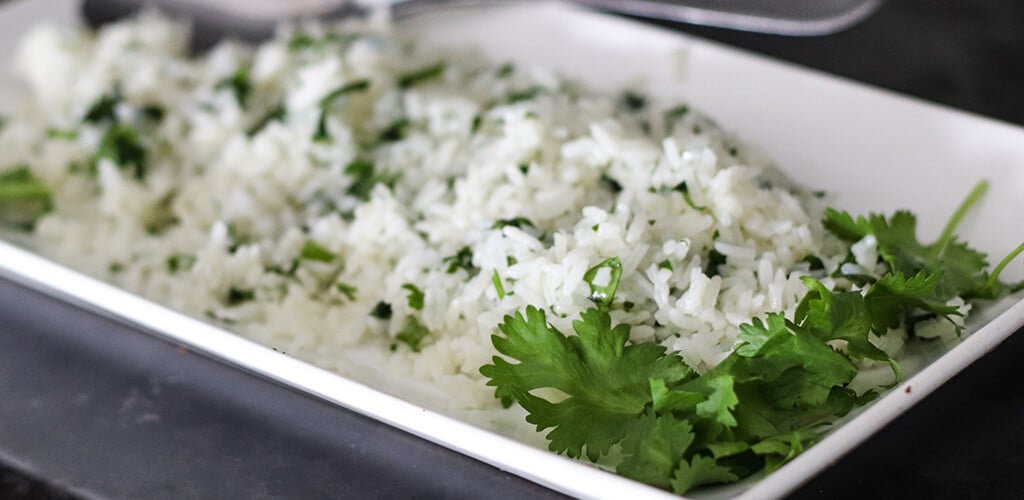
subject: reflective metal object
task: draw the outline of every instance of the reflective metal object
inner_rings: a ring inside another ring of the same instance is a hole
[[[399,19],[441,9],[491,3],[497,0],[372,0],[360,2],[349,0],[108,0],[83,0],[82,7],[86,19],[95,25],[125,16],[145,5],[153,5],[173,15],[190,19],[195,24],[193,48],[201,50],[226,37],[255,41],[270,37],[275,25],[283,19],[301,17],[337,18],[368,13],[370,4],[389,4],[393,18]],[[831,34],[847,28],[866,18],[880,6],[882,0],[562,0],[609,12],[668,21],[790,36],[810,36]]]

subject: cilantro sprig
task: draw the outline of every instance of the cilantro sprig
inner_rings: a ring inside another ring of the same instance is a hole
[[[654,342],[629,343],[630,325],[612,325],[609,313],[594,307],[583,312],[572,325],[576,335],[568,337],[548,323],[544,311],[530,306],[525,312],[506,317],[491,341],[500,354],[480,370],[505,406],[515,401],[528,411],[527,421],[541,431],[550,430],[547,435],[550,450],[596,461],[618,445],[624,456],[615,468],[620,474],[681,494],[699,485],[737,480],[759,470],[774,470],[816,441],[831,422],[874,396],[873,392],[861,398],[848,386],[859,372],[855,360],[868,359],[891,364],[897,377],[901,376],[897,363],[868,340],[876,319],[884,324],[918,301],[915,295],[877,284],[866,296],[856,292],[832,292],[812,278],[804,279],[810,289],[791,320],[777,313],[741,326],[739,346],[721,364],[699,376],[676,355]],[[557,389],[566,397],[551,401],[536,394],[536,389]],[[933,276],[915,277],[918,293],[936,284]],[[833,340],[846,340],[846,352],[831,347]],[[941,313],[955,314],[955,310],[943,309]],[[892,280],[906,285],[907,280]]]
[[[807,291],[790,319],[776,312],[740,326],[739,342],[731,354],[711,370],[698,375],[678,355],[653,342],[630,342],[630,325],[613,325],[608,310],[620,277],[594,284],[599,271],[609,273],[620,267],[612,258],[587,271],[595,307],[585,310],[572,324],[575,335],[567,335],[548,323],[544,310],[533,306],[505,317],[491,341],[500,355],[479,369],[504,405],[519,404],[528,412],[527,421],[546,433],[550,450],[576,458],[618,457],[617,473],[680,494],[702,485],[730,482],[763,471],[770,473],[814,444],[839,417],[877,397],[883,386],[858,394],[850,387],[864,361],[889,364],[896,383],[903,377],[898,363],[872,342],[873,336],[884,336],[894,328],[911,327],[920,313],[952,321],[961,311],[948,303],[951,297],[993,298],[1020,286],[1001,283],[997,277],[1010,261],[1024,252],[1024,243],[1012,252],[989,275],[985,255],[956,240],[953,234],[960,219],[985,189],[983,183],[967,198],[937,242],[923,245],[916,237],[916,219],[908,212],[855,218],[844,212],[828,210],[824,225],[842,239],[853,243],[873,234],[889,271],[862,284],[862,289],[831,289],[812,277],[802,278]]]
[[[879,214],[872,214],[855,218],[848,213],[830,209],[826,210],[824,224],[827,229],[840,238],[849,242],[856,242],[872,234],[876,239],[881,260],[888,266],[891,273],[913,276],[922,271],[939,274],[938,282],[928,299],[944,302],[955,296],[971,299],[983,298],[988,299],[995,298],[1003,293],[1021,288],[1022,284],[1009,284],[999,281],[998,277],[1008,262],[1024,251],[1024,245],[1014,250],[995,269],[992,274],[987,273],[988,264],[986,255],[957,240],[955,230],[967,212],[981,197],[987,189],[987,183],[983,181],[978,183],[956,210],[946,225],[939,239],[929,245],[919,242],[916,235],[917,223],[915,215],[907,211],[898,211],[888,218]]]

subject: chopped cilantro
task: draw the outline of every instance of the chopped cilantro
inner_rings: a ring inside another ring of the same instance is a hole
[[[506,96],[506,102],[510,104],[531,100],[545,90],[542,86],[537,85],[524,89],[511,92]]]
[[[78,131],[70,129],[65,129],[51,128],[46,130],[47,137],[53,139],[69,141],[73,141],[77,140],[79,136]]]
[[[409,119],[404,117],[395,120],[391,123],[379,134],[379,142],[395,142],[404,139],[412,123]]]
[[[403,89],[407,89],[418,84],[438,77],[442,75],[446,68],[446,64],[443,60],[435,63],[428,65],[400,75],[397,82],[398,86]]]
[[[0,223],[13,225],[26,229],[30,229],[38,219],[52,209],[52,195],[48,186],[34,177],[26,166],[22,166],[13,170],[0,174]]]
[[[312,47],[316,44],[317,40],[308,34],[300,33],[294,36],[289,40],[288,45],[289,50],[296,51]]]
[[[361,79],[346,83],[335,89],[327,94],[320,100],[319,105],[321,109],[330,108],[340,97],[350,93],[364,91],[370,89],[370,81],[365,79]]]
[[[233,287],[231,287],[227,293],[226,300],[227,305],[232,306],[251,301],[255,298],[255,294],[253,290],[244,289]]]
[[[470,134],[476,134],[479,130],[482,123],[482,116],[478,114],[473,117],[470,129]]]
[[[625,91],[622,96],[622,102],[626,107],[628,109],[634,111],[639,111],[644,109],[647,105],[647,98],[643,95],[633,91]]]
[[[395,339],[404,343],[414,352],[420,352],[421,341],[431,332],[414,317],[410,316],[405,326],[397,334]]]
[[[382,320],[387,320],[391,319],[392,315],[392,306],[388,303],[383,301],[379,301],[375,306],[369,315]]]
[[[316,130],[312,140],[319,142],[329,141],[330,137],[327,127],[327,116],[336,101],[345,95],[355,92],[366,91],[370,86],[370,81],[365,79],[361,79],[344,84],[330,92],[319,101],[320,113]]]
[[[600,310],[608,310],[613,301],[621,278],[622,271],[621,260],[617,257],[613,257],[605,260],[586,271],[582,279],[590,286],[590,300],[596,303]]]
[[[471,275],[475,275],[479,270],[473,266],[473,252],[468,246],[464,246],[454,255],[442,259],[443,263],[447,264],[446,273],[449,274],[453,274],[460,269],[466,270]]]
[[[170,274],[176,274],[180,271],[188,271],[193,267],[196,261],[196,257],[194,255],[184,254],[174,254],[167,258],[166,265],[167,269]]]
[[[498,68],[496,73],[498,78],[506,78],[512,75],[515,71],[515,66],[511,63],[506,63]]]
[[[818,257],[814,255],[806,255],[801,261],[809,264],[809,270],[814,271],[823,270],[825,267],[823,261]]]
[[[525,228],[533,228],[537,227],[528,219],[522,216],[509,219],[501,219],[495,222],[491,227],[491,229],[501,229],[507,227],[514,227],[522,229]]]
[[[162,121],[166,114],[165,109],[159,105],[155,104],[149,104],[144,106],[140,109],[140,113],[144,118],[153,122],[158,122]]]
[[[719,266],[726,264],[726,256],[713,247],[712,247],[708,254],[707,264],[704,271],[705,274],[710,277],[715,276],[719,274]]]
[[[341,33],[329,32],[317,37],[304,33],[298,33],[291,38],[288,43],[288,50],[295,52],[310,49],[324,49],[333,44],[339,45],[343,47],[362,36],[357,33]]]
[[[494,286],[499,299],[504,299],[506,295],[506,292],[502,283],[500,275],[498,273],[497,269],[494,269],[492,273],[492,282]]]
[[[364,201],[369,199],[375,185],[379,183],[388,186],[392,190],[397,180],[397,176],[380,174],[376,172],[374,163],[364,160],[357,159],[345,166],[344,173],[352,178],[352,183],[346,191],[347,194]]]
[[[104,158],[110,160],[120,169],[132,168],[135,178],[140,180],[144,178],[146,173],[146,150],[143,145],[139,134],[135,129],[125,124],[114,124],[105,133],[92,157],[90,170],[94,172],[99,161]]]
[[[663,116],[667,127],[674,123],[676,121],[684,116],[690,112],[688,105],[681,104],[666,111]]]
[[[286,116],[287,111],[283,103],[272,108],[251,126],[247,129],[246,133],[250,138],[263,130],[268,124],[274,121],[282,121]]]
[[[115,84],[111,92],[103,95],[88,108],[82,119],[83,122],[96,124],[106,121],[113,122],[117,122],[116,109],[117,105],[122,101],[122,95],[120,85]]]
[[[406,283],[401,286],[402,288],[408,291],[407,300],[409,307],[410,307],[416,310],[422,310],[424,306],[425,295],[424,292],[415,285],[411,283]]]
[[[319,244],[312,240],[307,240],[302,247],[300,255],[302,259],[328,263],[332,262],[336,259],[336,255]]]
[[[240,107],[244,108],[252,91],[252,84],[250,78],[252,64],[248,63],[244,63],[238,67],[234,73],[228,77],[218,82],[215,86],[216,89],[229,89],[233,92]]]
[[[357,288],[348,284],[339,282],[335,284],[335,289],[340,293],[346,297],[350,301],[355,301],[357,297]]]
[[[674,271],[674,269],[672,263],[667,259],[662,261],[658,264],[658,268],[661,269],[666,269],[670,271]]]
[[[673,190],[674,191],[681,193],[684,199],[689,206],[694,209],[703,212],[707,212],[708,208],[705,206],[699,206],[694,203],[690,195],[687,183],[684,180],[674,187]]]
[[[623,186],[617,181],[606,173],[603,173],[599,179],[599,183],[601,187],[609,191],[614,194],[617,194],[623,191]]]

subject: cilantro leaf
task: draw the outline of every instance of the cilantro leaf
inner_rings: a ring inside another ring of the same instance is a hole
[[[497,269],[494,269],[492,273],[492,283],[494,286],[499,299],[504,299],[506,296],[506,292],[503,285],[502,281]]]
[[[287,114],[287,110],[284,104],[282,103],[268,110],[263,116],[247,129],[246,134],[250,137],[254,136],[264,129],[269,124],[274,121],[283,121]]]
[[[536,228],[536,226],[528,219],[522,216],[509,219],[501,219],[495,222],[491,227],[491,229],[501,229],[505,227],[515,227],[520,229],[527,228]]]
[[[135,178],[140,180],[145,177],[147,152],[137,131],[129,125],[121,124],[113,124],[104,134],[97,149],[93,155],[90,164],[93,172],[101,159],[109,159],[119,168],[132,168]]]
[[[325,142],[329,140],[330,136],[327,126],[327,117],[334,105],[341,97],[351,93],[368,90],[370,86],[370,80],[362,79],[346,83],[326,94],[319,102],[320,112],[316,130],[313,137],[314,142]]]
[[[424,306],[424,302],[425,296],[424,292],[415,285],[411,283],[406,283],[401,286],[402,288],[408,291],[407,300],[409,307],[418,310],[422,310]]]
[[[0,223],[10,224],[30,228],[38,218],[50,211],[53,207],[51,191],[48,186],[34,177],[26,166],[22,166],[13,170],[0,174]]]
[[[380,301],[375,305],[370,314],[372,316],[378,319],[385,320],[390,320],[392,316],[393,312],[392,307],[388,302]]]
[[[430,334],[429,330],[424,326],[414,317],[410,316],[405,326],[396,334],[396,339],[408,345],[413,352],[420,352],[421,341]]]
[[[301,249],[300,256],[303,259],[327,263],[333,262],[336,258],[336,255],[313,240],[307,240]]]
[[[630,434],[622,443],[624,458],[615,471],[624,476],[655,486],[667,489],[671,487],[674,474],[679,462],[678,457],[683,456],[694,440],[693,426],[687,421],[666,417],[657,417],[651,412],[646,412],[630,430]]]
[[[353,286],[346,283],[339,282],[335,284],[335,288],[338,292],[342,294],[350,301],[356,301],[357,288]]]
[[[106,121],[117,122],[116,110],[117,106],[123,99],[122,93],[120,85],[115,84],[110,93],[103,95],[89,107],[83,116],[82,121],[88,123],[100,123]]]
[[[678,494],[682,494],[696,486],[736,481],[740,478],[727,467],[718,464],[715,459],[696,454],[690,461],[683,460],[679,465],[671,482],[673,490]]]
[[[436,78],[443,74],[447,66],[444,61],[437,62],[400,75],[397,83],[400,88],[407,89],[422,82]]]
[[[476,275],[480,270],[472,264],[473,256],[473,252],[467,245],[458,250],[456,254],[442,259],[442,263],[447,264],[446,273],[453,274],[460,269],[466,270],[472,276]]]
[[[479,370],[489,380],[488,385],[496,388],[495,394],[506,404],[517,401],[531,414],[526,419],[540,430],[554,429],[547,434],[552,451],[563,452],[572,457],[588,456],[592,461],[607,453],[610,447],[622,440],[631,425],[643,412],[650,399],[649,380],[653,378],[675,383],[693,374],[677,356],[666,355],[664,347],[651,343],[628,345],[629,327],[623,324],[612,329],[610,315],[592,308],[581,314],[581,319],[572,323],[577,336],[567,337],[546,323],[545,312],[530,306],[524,315],[506,316],[499,328],[505,336],[492,335],[492,342],[499,353],[520,361],[515,365],[498,356]],[[539,388],[556,388],[568,397],[555,404],[530,393]]]
[[[966,212],[982,195],[987,185],[981,181],[959,207],[936,242],[929,244],[922,244],[916,237],[917,223],[916,217],[908,211],[898,211],[888,218],[878,214],[855,218],[848,213],[827,209],[823,223],[828,230],[843,240],[856,242],[871,234],[876,238],[881,259],[888,265],[891,273],[906,276],[914,276],[923,271],[940,276],[929,298],[934,301],[945,302],[956,296],[968,298],[993,296],[993,290],[998,287],[998,282],[989,283],[990,277],[986,272],[988,265],[986,255],[957,240],[954,234],[955,228]]]
[[[215,86],[216,89],[230,89],[233,93],[240,107],[244,108],[252,91],[252,84],[250,76],[252,66],[251,63],[244,63],[238,67],[234,73],[228,77],[221,80]]]
[[[621,260],[617,257],[612,257],[603,261],[585,272],[583,279],[590,287],[590,300],[596,303],[601,310],[608,310],[613,301],[621,278],[622,270]]]

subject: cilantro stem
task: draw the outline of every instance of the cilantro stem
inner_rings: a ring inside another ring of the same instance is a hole
[[[948,222],[943,231],[937,245],[940,249],[944,249],[947,244],[952,240],[954,231],[959,224],[966,213],[980,198],[984,194],[988,187],[987,181],[983,180],[977,184],[963,201],[954,213]]]
[[[1024,252],[1024,242],[1023,242],[1013,250],[997,264],[989,278],[985,288],[992,290],[994,286],[998,283],[998,278],[1000,274],[1009,264],[1015,258]]]

